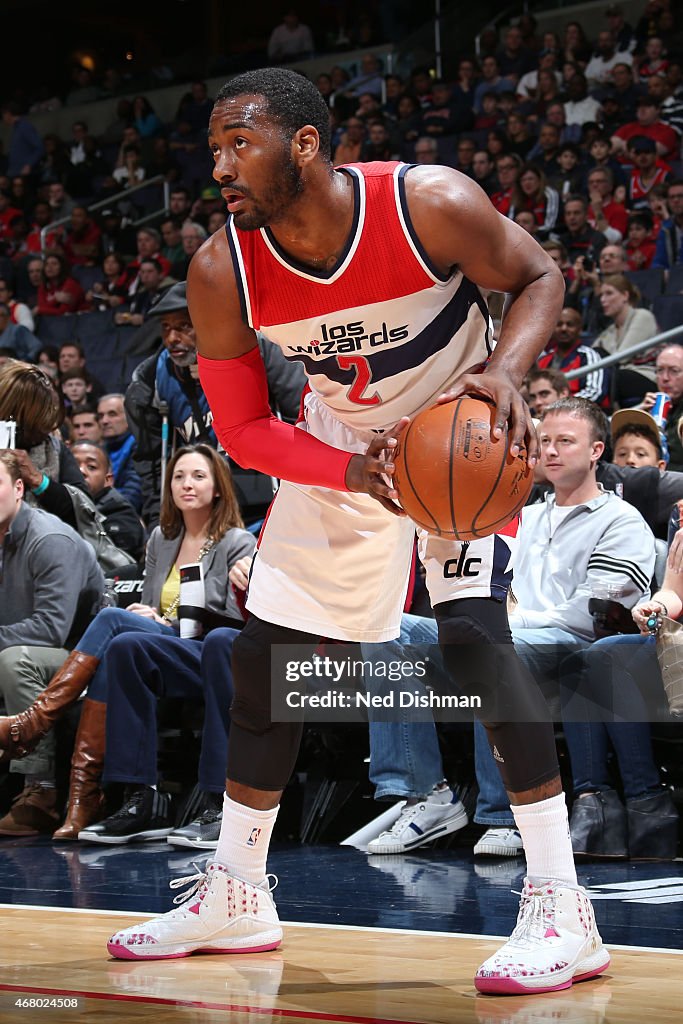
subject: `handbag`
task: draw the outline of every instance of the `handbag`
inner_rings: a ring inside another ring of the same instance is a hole
[[[662,615],[656,634],[656,652],[671,716],[675,718],[683,718],[683,625],[677,621]]]

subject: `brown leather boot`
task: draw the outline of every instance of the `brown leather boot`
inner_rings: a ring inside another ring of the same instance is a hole
[[[104,799],[99,782],[104,760],[105,745],[106,703],[85,698],[72,756],[68,807],[65,822],[53,835],[54,840],[76,840],[80,831],[104,817]]]
[[[99,658],[73,650],[52,678],[46,688],[24,712],[8,717],[0,717],[0,763],[24,757],[32,751],[52,727],[58,718],[76,701],[93,677],[99,664]]]

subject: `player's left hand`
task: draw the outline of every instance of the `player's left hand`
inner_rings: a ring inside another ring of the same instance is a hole
[[[352,456],[346,472],[346,485],[351,492],[367,493],[394,515],[405,516],[405,512],[396,502],[399,496],[392,479],[395,469],[393,454],[398,443],[398,436],[406,427],[410,421],[408,417],[404,417],[398,422],[390,437],[376,437],[370,444],[365,454]]]
[[[467,372],[461,375],[449,390],[438,397],[437,404],[451,402],[464,395],[471,395],[492,401],[497,409],[492,434],[494,438],[500,438],[504,434],[506,423],[509,423],[510,451],[513,456],[518,455],[522,449],[526,447],[528,464],[533,469],[538,459],[538,442],[530,411],[528,406],[507,376],[490,368],[480,373]]]

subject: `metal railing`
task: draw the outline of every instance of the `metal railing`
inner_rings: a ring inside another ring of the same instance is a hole
[[[121,199],[152,185],[163,184],[163,205],[159,210],[149,214],[137,221],[133,222],[133,226],[141,225],[148,220],[169,208],[170,186],[165,176],[160,174],[142,181],[135,185],[121,190],[121,191],[89,205],[86,208],[89,213],[115,204]],[[46,243],[47,235],[56,228],[60,227],[70,222],[71,218],[67,216],[42,227],[40,234],[40,241],[41,253],[44,253],[47,247]]]
[[[602,358],[596,362],[567,372],[564,376],[569,380],[579,378],[609,366],[622,362],[629,357],[645,350],[656,346],[675,337],[683,334],[683,323],[681,325],[660,333],[642,342],[636,344],[611,355]]]

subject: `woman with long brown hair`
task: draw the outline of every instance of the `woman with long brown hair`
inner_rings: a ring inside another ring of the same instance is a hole
[[[213,449],[203,444],[178,450],[169,462],[162,498],[160,526],[153,531],[147,546],[142,601],[125,609],[105,608],[99,612],[46,690],[22,714],[0,719],[0,749],[4,751],[3,759],[26,756],[67,708],[75,702],[87,686],[89,694],[84,701],[73,753],[68,811],[65,823],[53,836],[58,839],[75,839],[81,830],[102,816],[102,797],[98,781],[104,754],[108,678],[106,653],[113,639],[123,633],[140,632],[177,637],[180,596],[180,566],[190,563],[202,564],[205,597],[204,626],[206,630],[217,622],[240,623],[242,617],[227,576],[234,563],[254,550],[254,537],[244,529],[227,462]]]

